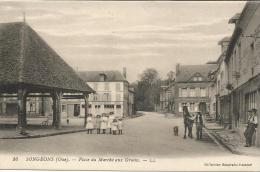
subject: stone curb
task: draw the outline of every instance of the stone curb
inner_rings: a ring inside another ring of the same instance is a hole
[[[254,156],[260,156],[260,155],[256,154],[248,153],[249,152],[240,151],[235,149],[231,146],[226,143],[225,141],[226,140],[221,137],[221,136],[211,129],[210,129],[205,126],[204,130],[205,128],[221,145],[233,154],[239,155]]]
[[[18,136],[10,137],[4,137],[0,138],[1,139],[26,139],[37,138],[46,137],[60,135],[74,133],[88,131],[85,129],[79,129],[79,130],[63,131],[52,133],[43,134],[29,135]]]
[[[222,146],[233,154],[242,155],[243,153],[238,151],[234,149],[226,143],[225,142],[223,138],[221,137],[215,132],[210,129],[209,130],[206,126],[205,129],[210,132],[208,133],[211,134],[211,136],[213,136]]]

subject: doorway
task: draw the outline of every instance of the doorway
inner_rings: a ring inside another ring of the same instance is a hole
[[[206,102],[200,102],[199,105],[199,111],[204,115],[207,111],[207,107]]]

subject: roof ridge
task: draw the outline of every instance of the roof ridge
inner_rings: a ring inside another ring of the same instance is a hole
[[[6,22],[0,23],[0,25],[5,24],[20,24],[25,23],[21,21],[17,22],[19,21],[15,22]]]

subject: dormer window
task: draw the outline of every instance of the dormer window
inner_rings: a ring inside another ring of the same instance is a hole
[[[106,75],[102,73],[101,73],[99,77],[99,81],[104,82],[106,79]]]
[[[202,77],[198,76],[195,76],[193,79],[193,81],[202,81]]]

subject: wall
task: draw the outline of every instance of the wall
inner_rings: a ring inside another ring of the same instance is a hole
[[[89,109],[89,113],[92,113],[94,116],[98,114],[113,112],[116,114],[114,115],[122,116],[126,116],[130,115],[129,112],[132,113],[128,108],[132,105],[129,104],[129,86],[128,82],[87,82],[88,85],[96,91],[96,94],[91,94],[89,97],[89,103],[91,107]],[[111,105],[115,107],[109,108],[105,107],[105,105]],[[105,94],[109,94],[109,98],[108,99],[103,95]],[[106,88],[106,84],[108,84],[110,88],[106,89]],[[117,85],[119,85],[121,89],[118,89]],[[117,105],[122,107],[117,109]]]
[[[228,83],[228,69],[226,64],[223,59],[220,63],[219,72],[217,76],[217,87],[218,91],[217,91],[220,97],[228,94],[228,89],[227,91],[226,87]]]
[[[216,115],[216,92],[217,94],[216,90],[217,88],[215,83],[211,83],[210,85],[209,83],[209,96],[210,106],[209,113],[210,115],[215,117]]]
[[[232,83],[234,87],[234,89],[238,87],[248,81],[251,77],[256,76],[259,72],[260,74],[260,39],[253,38],[242,36],[240,36],[237,41],[233,51],[232,54],[231,58],[228,65],[229,65],[229,69],[230,83]],[[260,36],[260,8],[258,8],[254,14],[253,17],[249,18],[249,17],[244,19],[245,21],[249,21],[248,25],[247,26],[243,31],[243,35],[247,35],[246,36],[255,34],[255,36]],[[235,72],[239,72],[239,78],[237,79],[231,75]]]
[[[183,102],[187,102],[192,103],[193,101],[196,105],[194,106],[198,106],[200,102],[205,102],[207,107],[206,106],[208,112],[209,108],[210,101],[209,96],[209,82],[191,82],[187,83],[176,83],[175,86],[175,91],[174,89],[175,95],[175,113],[177,114],[181,114],[179,104]],[[181,88],[191,88],[189,87],[202,88],[206,88],[206,97],[180,97],[179,90]],[[195,111],[199,110],[200,109],[195,109]]]
[[[234,89],[230,94],[230,113],[232,116],[232,128],[239,131],[244,131],[247,118],[247,113],[248,109],[253,107],[259,109],[260,104],[259,100],[260,72],[260,39],[255,37],[260,37],[260,4],[254,4],[251,6],[246,6],[246,11],[243,12],[239,22],[238,21],[238,26],[241,26],[242,32],[238,37],[236,41],[229,60],[227,64],[228,66],[228,78]],[[259,128],[258,131],[258,144],[260,139],[259,134]],[[250,95],[250,99],[246,98]]]
[[[173,84],[167,87],[163,88],[162,89],[160,93],[160,110],[170,112],[174,112],[174,103],[175,95],[174,93],[175,89],[175,85]]]

